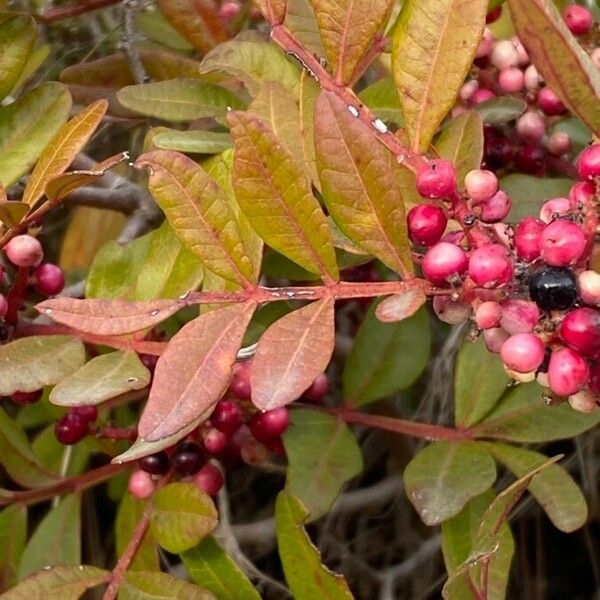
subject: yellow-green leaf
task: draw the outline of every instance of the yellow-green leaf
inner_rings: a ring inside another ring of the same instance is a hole
[[[16,227],[22,220],[29,211],[31,207],[26,203],[18,201],[10,201],[3,199],[0,203],[0,220],[6,225],[10,227]],[[4,189],[2,189],[2,194],[4,195]]]
[[[299,41],[307,48],[319,56],[325,56],[325,51],[322,42],[314,12],[310,0],[287,0],[287,7],[284,24],[294,36]]]
[[[440,123],[452,107],[471,65],[484,28],[487,9],[487,0],[405,0],[393,34],[392,65],[406,127],[413,151],[426,151]]]
[[[173,130],[165,130],[153,137],[153,144],[160,149],[173,150],[185,153],[214,154],[219,153],[234,146],[230,135],[227,133],[216,132],[203,130],[189,130],[185,131]]]
[[[124,580],[119,589],[119,600],[218,600],[214,595],[198,586],[165,573],[153,571],[135,571],[126,573]]]
[[[5,14],[0,26],[0,100],[7,96],[19,80],[34,46],[36,38],[36,29],[34,20],[29,16],[21,14]]]

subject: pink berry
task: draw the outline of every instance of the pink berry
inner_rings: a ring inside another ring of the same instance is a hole
[[[518,257],[523,260],[528,261],[532,261],[539,257],[541,253],[541,234],[545,227],[543,222],[533,217],[526,217],[518,224],[515,230],[514,241],[515,249]]]
[[[519,65],[525,66],[530,64],[530,57],[526,49],[523,45],[519,37],[514,35],[511,39],[516,49],[519,59]]]
[[[452,195],[456,190],[456,176],[454,167],[452,163],[443,159],[436,159],[430,161],[419,169],[416,178],[416,183],[419,193],[424,197],[434,199],[441,199]]]
[[[552,352],[548,368],[548,380],[551,390],[556,394],[560,396],[569,396],[576,393],[588,382],[590,374],[588,365],[584,358],[577,352],[569,348],[563,348]]]
[[[471,104],[476,105],[486,102],[497,97],[491,90],[485,88],[481,88],[476,90],[471,97]]]
[[[564,114],[567,111],[565,106],[554,92],[549,87],[544,87],[539,91],[538,98],[538,104],[541,110],[548,116],[556,116]]]
[[[546,146],[550,153],[555,156],[560,156],[569,152],[572,148],[572,141],[570,137],[567,133],[559,131],[555,131],[548,139]]]
[[[484,341],[486,346],[489,351],[495,354],[499,354],[503,345],[510,336],[500,327],[488,329],[483,331],[483,335]]]
[[[224,480],[222,472],[218,467],[210,463],[207,463],[194,475],[193,480],[196,486],[210,496],[216,496],[224,484]]]
[[[65,278],[62,269],[56,265],[49,263],[42,263],[34,270],[35,286],[38,291],[43,294],[49,296],[53,296],[58,294],[63,290],[65,283]]]
[[[285,408],[278,408],[262,413],[258,413],[252,417],[248,424],[250,430],[255,438],[261,442],[265,442],[270,439],[281,436],[286,430],[289,425],[289,411]]]
[[[210,428],[203,438],[204,446],[208,452],[214,455],[218,455],[224,451],[227,445],[228,441],[226,434],[215,428]]]
[[[566,345],[585,356],[590,357],[595,356],[600,350],[600,312],[591,308],[579,308],[571,311],[565,316],[560,326],[559,332],[562,339]]]
[[[329,390],[329,379],[326,373],[321,373],[305,391],[304,390],[303,397],[307,400],[313,402],[320,402],[325,398]]]
[[[540,242],[542,259],[549,265],[554,266],[567,266],[575,263],[582,255],[586,246],[586,239],[584,234],[580,227],[571,221],[563,220],[556,220],[546,226],[541,236]]]
[[[414,207],[408,212],[407,218],[409,239],[416,245],[431,246],[437,243],[444,233],[447,223],[447,218],[442,208],[426,204],[422,204]]]
[[[596,306],[600,306],[600,274],[592,270],[586,270],[579,273],[577,280],[580,298],[584,303]]]
[[[539,320],[540,314],[538,306],[533,302],[520,299],[509,299],[501,302],[502,312],[500,326],[508,333],[512,335],[520,333],[529,333],[533,331]]]
[[[585,149],[581,154],[578,160],[578,170],[580,177],[584,180],[591,180],[600,176],[600,144],[595,144]]]
[[[480,209],[479,218],[483,223],[498,223],[506,218],[510,212],[512,206],[512,202],[508,194],[502,190],[498,190],[492,197],[485,201],[473,202],[473,207]]]
[[[235,18],[239,14],[241,7],[239,3],[233,1],[229,1],[223,3],[219,9],[219,16],[223,21],[228,22]]]
[[[560,197],[549,200],[543,204],[540,210],[540,220],[547,224],[561,217],[568,215],[571,211],[573,207],[571,200],[568,198]]]
[[[516,131],[521,139],[528,143],[535,143],[541,140],[545,133],[545,120],[541,115],[534,111],[529,110],[525,113],[517,120],[516,127]]]
[[[510,67],[500,71],[498,75],[498,83],[503,90],[508,93],[515,93],[521,91],[525,84],[525,77],[523,71],[517,67]]]
[[[422,267],[425,278],[435,285],[442,286],[446,285],[452,276],[460,276],[468,269],[468,259],[466,254],[462,249],[455,245],[447,242],[440,242],[428,250],[423,260]]]
[[[461,88],[459,94],[460,99],[465,103],[468,103],[473,95],[479,87],[478,81],[474,80],[468,80]]]
[[[480,304],[475,311],[475,320],[479,329],[486,330],[498,327],[502,313],[500,304],[494,301],[487,301]]]
[[[228,400],[221,400],[216,406],[210,418],[214,427],[227,435],[231,435],[240,428],[243,422],[243,412],[238,403]]]
[[[492,50],[490,60],[493,65],[500,70],[517,66],[519,62],[519,54],[515,45],[511,40],[502,40],[496,42]]]
[[[575,5],[568,5],[563,12],[563,17],[570,31],[576,36],[583,35],[589,32],[593,25],[593,17],[590,11],[583,6]]]
[[[242,440],[240,451],[241,457],[244,463],[253,466],[261,465],[268,459],[269,451],[266,446],[251,435],[250,435]]]
[[[476,58],[483,58],[489,56],[494,46],[494,38],[492,33],[487,27],[484,31],[482,38],[478,46],[476,53]]]
[[[29,235],[20,235],[11,239],[7,244],[4,249],[9,260],[15,265],[19,267],[33,267],[39,265],[43,258],[43,250],[39,241],[35,238]]]
[[[249,360],[236,363],[233,370],[232,379],[229,388],[230,392],[240,400],[251,400],[251,369],[252,361]]]
[[[491,288],[499,286],[509,282],[512,278],[513,272],[513,266],[505,247],[499,244],[489,244],[481,247],[472,252],[469,261],[468,271],[470,277],[477,286]]]
[[[510,369],[519,373],[529,373],[538,369],[544,360],[545,349],[542,340],[537,336],[532,333],[519,333],[508,338],[502,346],[500,353],[503,363]]]
[[[0,319],[5,317],[8,311],[8,302],[5,296],[1,294],[0,295]]]
[[[538,90],[543,81],[537,69],[533,64],[527,67],[524,73],[524,81],[526,89],[531,92],[534,92]]]
[[[476,202],[481,202],[490,199],[498,190],[498,180],[495,174],[488,170],[475,169],[469,172],[465,177],[465,186],[467,194]]]
[[[443,322],[454,325],[465,322],[470,316],[472,312],[472,309],[470,305],[464,302],[452,300],[449,296],[435,296],[432,303],[433,309],[437,317]]]
[[[154,492],[155,488],[155,484],[150,475],[146,472],[142,470],[136,470],[131,474],[128,484],[128,489],[132,496],[138,499],[148,499]]]
[[[571,188],[569,194],[569,198],[572,202],[575,208],[588,206],[590,202],[594,197],[596,193],[596,186],[590,181],[576,182]]]

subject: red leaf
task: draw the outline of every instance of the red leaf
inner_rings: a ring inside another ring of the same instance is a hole
[[[406,292],[392,295],[385,299],[376,307],[375,314],[380,321],[387,323],[397,322],[408,318],[415,314],[418,310],[426,301],[427,297],[420,287],[408,288]]]
[[[41,313],[50,317],[57,322],[83,332],[95,335],[110,336],[122,335],[136,332],[153,326],[165,320],[176,312],[182,307],[182,303],[176,300],[159,300],[144,302],[129,302],[121,300],[115,300],[56,298],[39,303],[35,308]]]
[[[253,403],[261,410],[271,410],[285,405],[297,399],[326,368],[330,360],[334,347],[334,300],[330,297],[310,304],[285,316],[270,326],[260,339],[252,366],[251,381]]]

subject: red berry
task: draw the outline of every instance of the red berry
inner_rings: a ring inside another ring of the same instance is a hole
[[[502,190],[499,190],[490,198],[484,201],[477,202],[473,202],[473,207],[480,209],[479,218],[483,223],[497,223],[504,220],[510,212],[512,205],[511,200],[507,193]]]
[[[443,159],[436,159],[430,161],[419,169],[416,178],[417,189],[422,196],[427,198],[438,199],[444,198],[452,195],[456,190],[456,176],[454,167],[452,163]]]
[[[591,200],[594,198],[596,191],[595,185],[589,181],[577,182],[571,188],[569,192],[569,198],[572,202],[574,207],[581,207],[588,206]]]
[[[523,260],[528,261],[534,260],[540,256],[541,252],[541,234],[545,227],[543,222],[533,217],[526,217],[518,224],[515,230],[514,241],[515,249],[518,257]]]
[[[34,270],[35,286],[40,293],[49,296],[53,296],[59,294],[64,288],[65,280],[63,272],[61,268],[51,263],[42,263]]]
[[[447,223],[447,218],[443,210],[439,207],[426,204],[422,204],[412,208],[407,214],[408,232],[410,240],[416,245],[431,246],[437,243],[441,238],[445,230]]]
[[[600,395],[600,363],[598,363],[590,369],[590,373],[589,384],[590,388],[596,395]]]
[[[465,177],[465,186],[467,194],[476,202],[480,202],[488,200],[498,191],[498,180],[495,174],[488,170],[476,169],[476,170],[469,171]]]
[[[93,422],[97,419],[98,415],[98,410],[96,406],[90,405],[84,405],[75,407],[70,411],[75,414],[76,414],[82,418],[88,423]]]
[[[210,496],[216,496],[224,484],[224,479],[221,470],[216,466],[210,463],[207,463],[195,474],[193,480],[196,486]]]
[[[229,436],[233,434],[242,425],[244,416],[242,410],[237,402],[226,400],[222,400],[216,405],[215,409],[210,418],[212,423],[215,428]]]
[[[546,169],[546,165],[544,152],[539,145],[526,145],[520,148],[515,156],[515,163],[519,170],[525,173],[540,176],[544,174]]]
[[[37,390],[28,392],[22,391],[15,391],[11,396],[11,400],[15,403],[19,405],[27,405],[32,404],[40,400],[43,394],[43,389],[39,389]]]
[[[569,311],[561,323],[559,332],[562,339],[566,345],[586,356],[590,357],[596,355],[600,349],[600,312],[590,308],[580,308]]]
[[[468,264],[468,259],[466,254],[462,249],[455,245],[447,242],[440,242],[428,250],[423,259],[422,267],[425,278],[435,285],[442,286],[447,284],[450,277],[457,275],[461,275],[467,270]]]
[[[583,357],[577,352],[568,347],[562,349],[553,351],[551,355],[548,370],[548,380],[551,390],[556,394],[560,396],[568,396],[576,393],[589,381],[589,368],[587,363]]]
[[[540,313],[538,306],[534,302],[518,299],[509,299],[501,302],[502,313],[500,325],[506,332],[512,335],[532,332],[539,321]]]
[[[34,237],[27,235],[20,235],[11,239],[4,248],[6,254],[9,260],[15,265],[19,267],[33,267],[39,265],[43,258],[43,250],[39,241]]]
[[[128,484],[128,489],[132,496],[138,499],[147,499],[152,495],[155,489],[155,484],[151,477],[147,472],[140,470],[136,470],[131,474]]]
[[[546,226],[540,238],[541,256],[548,265],[555,266],[567,266],[573,264],[580,258],[584,251],[586,246],[586,239],[584,234],[580,227],[571,221],[563,220],[557,220]]]
[[[540,210],[540,220],[547,224],[560,217],[570,214],[573,207],[572,202],[569,198],[560,197],[549,200],[543,204]]]
[[[265,441],[265,445],[270,452],[276,455],[281,456],[285,456],[286,452],[285,451],[285,447],[281,438],[279,437],[277,438],[270,438],[269,440]]]
[[[600,274],[592,270],[587,270],[579,273],[577,280],[580,298],[584,303],[597,306],[600,306]]]
[[[232,379],[229,388],[232,394],[240,400],[251,400],[251,371],[252,361],[247,360],[235,364],[233,371]]]
[[[55,426],[55,434],[59,442],[66,445],[72,445],[77,443],[87,436],[88,432],[88,422],[79,415],[73,412],[69,412],[58,420]]]
[[[320,402],[325,398],[329,390],[329,380],[326,373],[321,373],[303,394],[303,396],[306,400],[314,402]]]
[[[173,468],[183,475],[192,475],[198,472],[198,471],[205,462],[205,457],[201,447],[196,442],[187,441],[179,444],[175,449],[171,458]]]
[[[580,177],[584,180],[591,180],[600,176],[600,144],[597,144],[590,146],[583,151],[579,157],[577,166]]]
[[[499,169],[508,165],[512,159],[514,153],[510,142],[505,136],[500,133],[497,135],[491,135],[487,134],[488,129],[486,129],[486,133],[484,145],[484,161],[486,166],[491,169]]]
[[[568,5],[563,12],[563,17],[571,33],[578,36],[586,34],[591,30],[594,21],[593,16],[589,10],[582,6],[576,5]]]
[[[499,6],[488,13],[487,12],[486,19],[486,24],[489,24],[493,23],[499,19],[502,13],[502,6]]]
[[[509,282],[512,278],[513,272],[513,266],[505,247],[499,244],[489,244],[481,247],[475,250],[470,256],[468,269],[470,277],[477,286],[491,288],[499,286]]]
[[[170,459],[166,452],[162,451],[142,458],[138,462],[139,468],[147,473],[154,475],[164,475],[170,470]]]
[[[250,430],[255,438],[261,442],[265,442],[273,438],[281,436],[286,430],[289,425],[289,411],[285,408],[278,408],[273,410],[262,413],[258,413],[252,417],[248,424]]]
[[[475,321],[480,329],[485,330],[498,327],[502,313],[500,304],[494,301],[486,301],[478,306],[475,312]]]
[[[541,110],[548,116],[556,116],[564,114],[567,111],[565,106],[554,92],[549,87],[543,87],[538,94],[538,104]]]
[[[510,369],[519,373],[528,373],[534,371],[539,368],[544,359],[545,351],[544,345],[541,339],[532,333],[519,333],[508,338],[502,346],[500,353],[503,363]]]
[[[203,441],[205,447],[208,452],[214,455],[217,455],[223,452],[227,446],[228,440],[227,436],[222,432],[215,428],[211,428],[204,436]]]

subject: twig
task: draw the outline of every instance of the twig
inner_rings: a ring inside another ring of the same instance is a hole
[[[72,17],[80,16],[80,15],[114,5],[120,2],[120,0],[89,0],[82,4],[63,6],[48,10],[47,12],[41,15],[36,15],[35,18],[44,23],[50,23]]]
[[[123,35],[120,46],[127,55],[135,82],[139,84],[149,81],[149,77],[146,72],[135,43],[136,32],[135,31],[135,18],[139,8],[138,0],[123,0],[123,8],[124,26]]]

